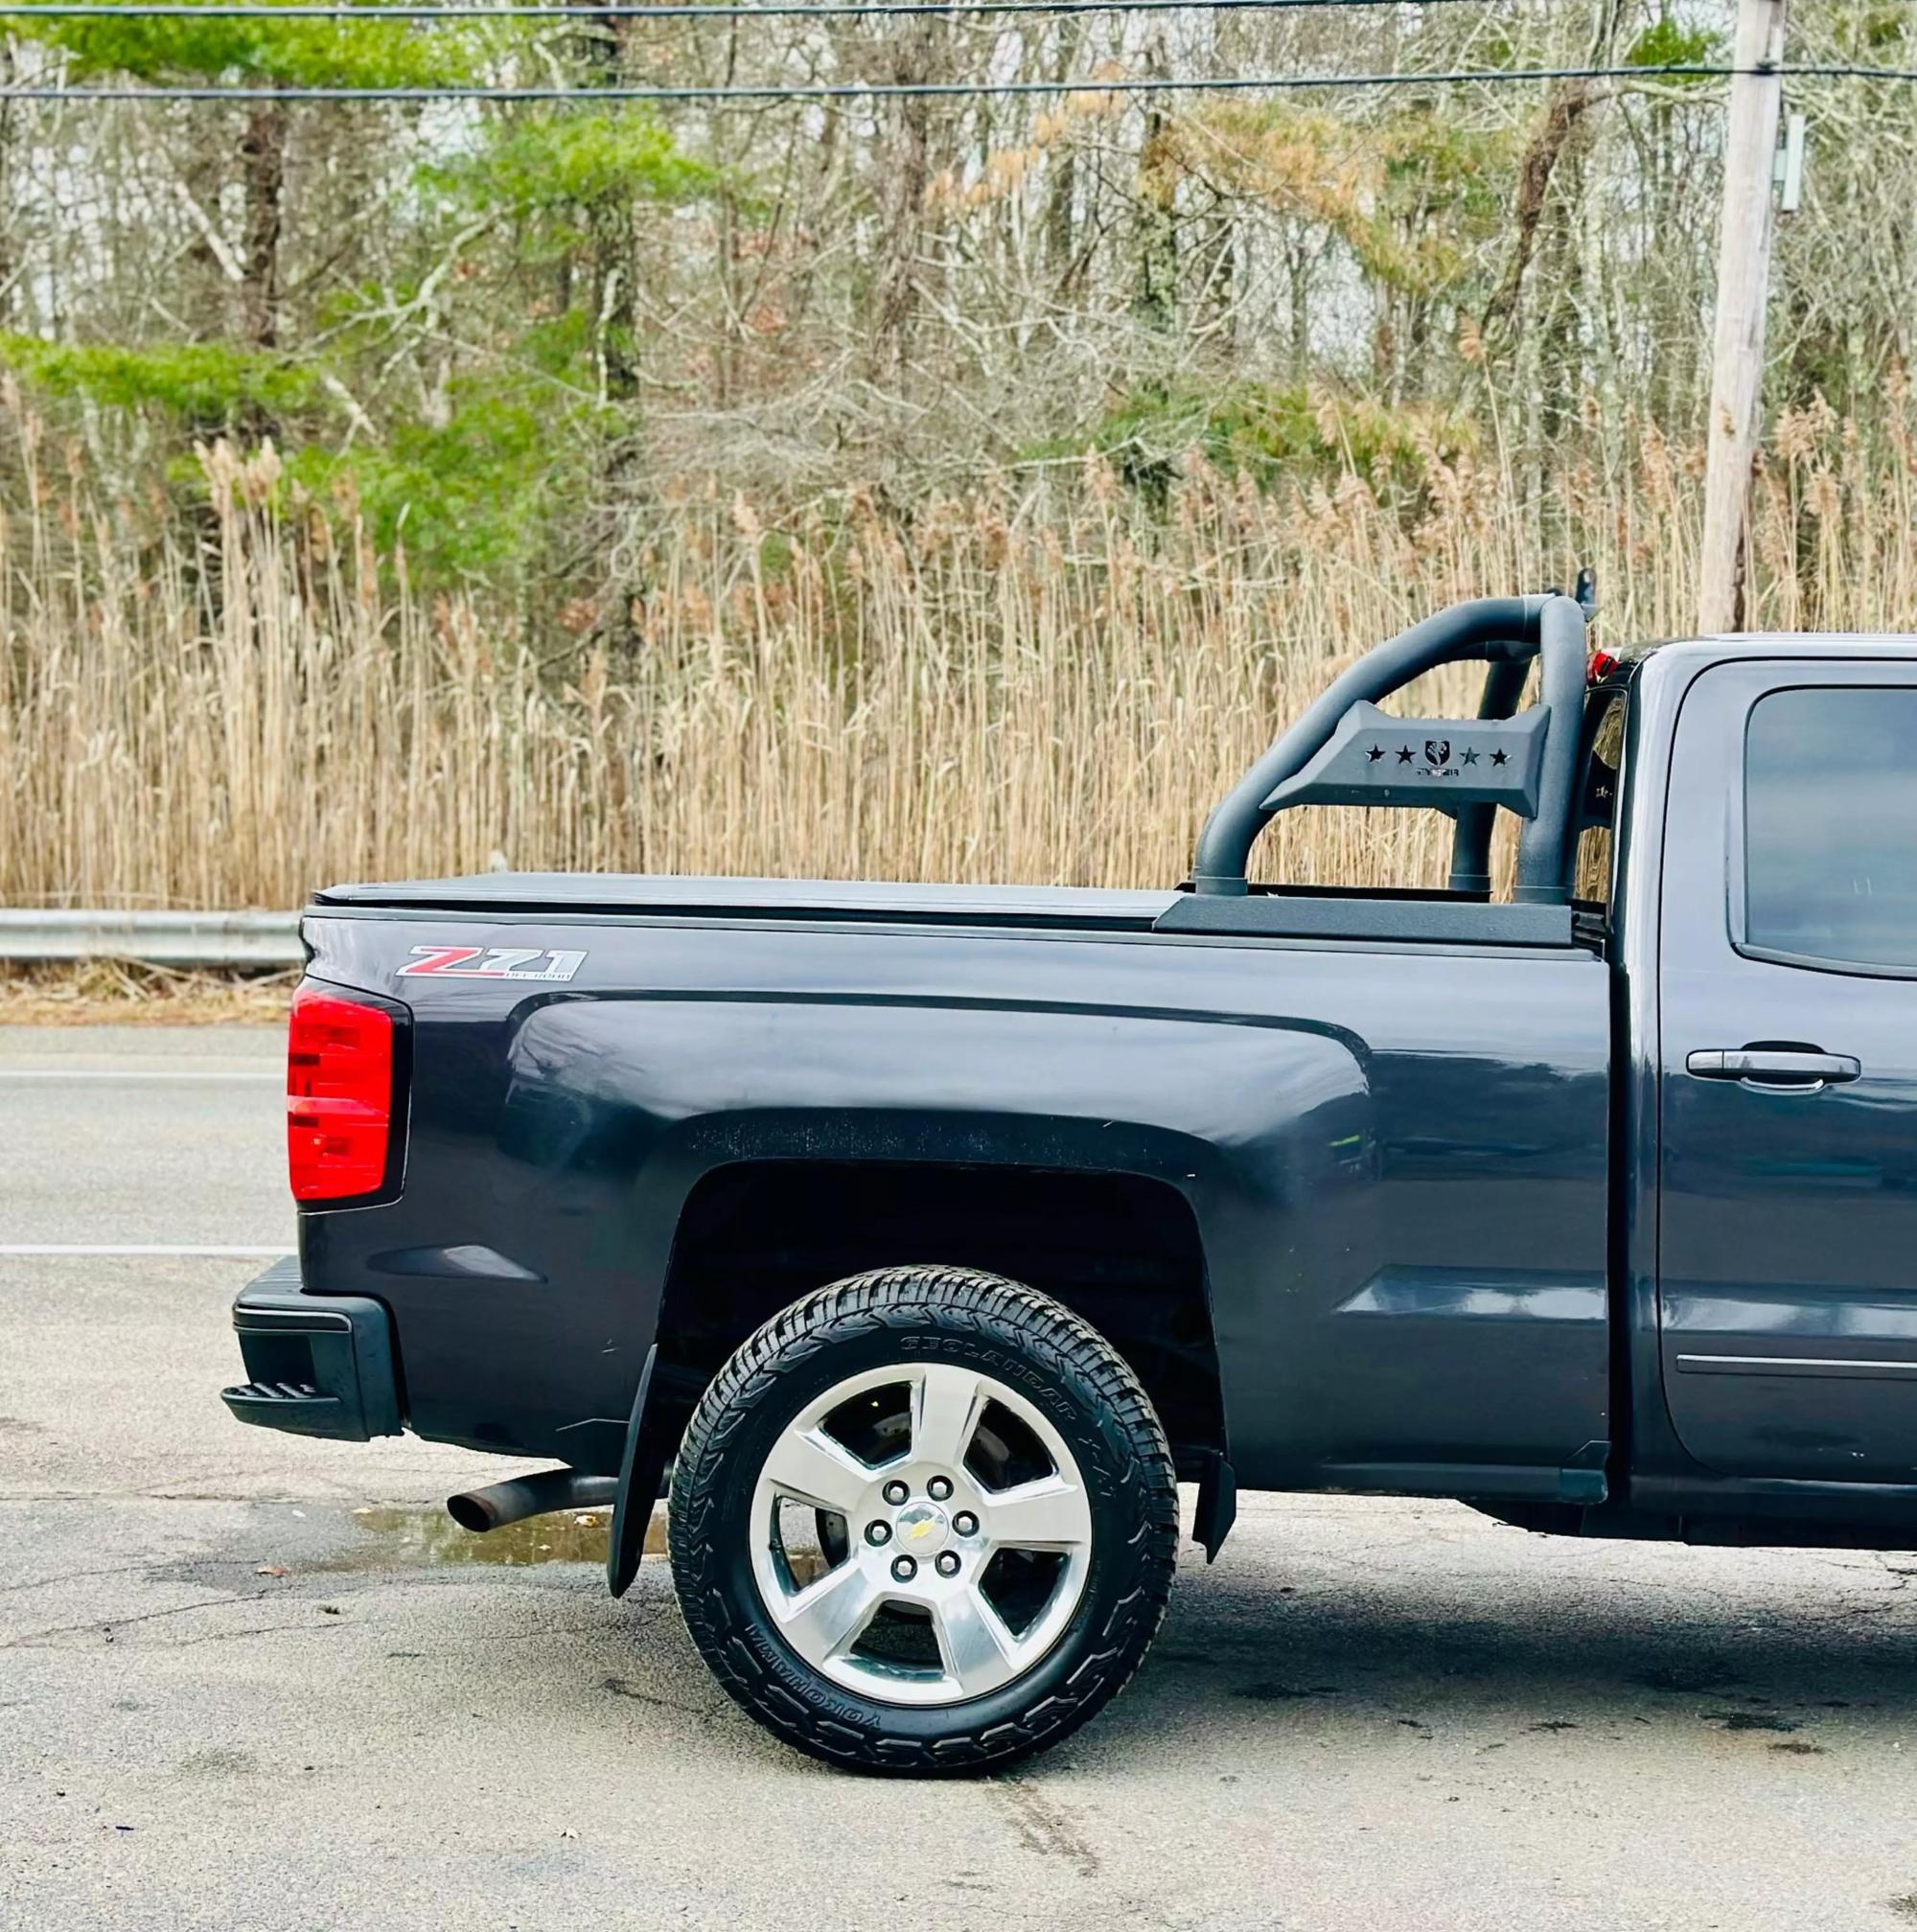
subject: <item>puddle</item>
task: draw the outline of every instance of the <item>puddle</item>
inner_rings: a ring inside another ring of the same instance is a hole
[[[573,1562],[603,1566],[608,1553],[611,1510],[564,1511],[531,1518],[480,1535],[459,1528],[439,1505],[358,1508],[348,1518],[361,1541],[305,1568],[321,1571],[358,1573],[394,1568],[471,1565],[507,1567]],[[647,1529],[646,1555],[665,1553],[665,1515],[658,1509]]]

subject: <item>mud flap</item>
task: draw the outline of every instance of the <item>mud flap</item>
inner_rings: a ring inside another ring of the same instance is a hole
[[[648,1351],[638,1382],[627,1431],[608,1548],[607,1576],[610,1592],[616,1598],[625,1596],[636,1576],[652,1514],[670,1450],[654,1416],[648,1429],[648,1412],[658,1358],[656,1343]]]
[[[1233,1466],[1221,1454],[1208,1454],[1200,1479],[1193,1527],[1193,1537],[1205,1551],[1208,1565],[1214,1560],[1236,1520],[1236,1487]]]

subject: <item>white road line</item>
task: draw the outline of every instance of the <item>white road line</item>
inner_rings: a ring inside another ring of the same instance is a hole
[[[186,1069],[172,1070],[35,1069],[32,1070],[0,1068],[0,1081],[87,1081],[116,1083],[144,1081],[222,1083],[280,1082],[284,1077],[282,1070],[209,1070]]]
[[[292,1254],[297,1244],[289,1239],[276,1244],[236,1245],[70,1243],[66,1244],[46,1243],[0,1244],[0,1257],[104,1256],[146,1256],[236,1258],[275,1258]]]

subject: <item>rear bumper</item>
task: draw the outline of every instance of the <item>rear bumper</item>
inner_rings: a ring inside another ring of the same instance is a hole
[[[402,1416],[390,1319],[383,1305],[367,1298],[310,1296],[302,1293],[298,1261],[290,1255],[249,1283],[236,1300],[232,1316],[248,1381],[221,1391],[228,1410],[243,1422],[309,1436],[360,1441],[402,1432]]]

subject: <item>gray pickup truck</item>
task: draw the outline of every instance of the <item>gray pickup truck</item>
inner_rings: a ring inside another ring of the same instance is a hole
[[[551,1508],[612,1504],[611,1587],[627,1589],[668,1469],[671,1570],[693,1638],[730,1694],[782,1739],[847,1767],[919,1775],[1000,1765],[1069,1735],[1138,1668],[1166,1604],[1186,1478],[1196,1542],[1215,1554],[1242,1488],[1449,1497],[1536,1532],[1743,1544],[1917,1547],[1917,639],[1859,636],[1706,638],[1588,662],[1581,605],[1558,596],[1487,600],[1444,611],[1356,661],[1211,816],[1186,884],[1146,892],[522,875],[335,887],[312,901],[289,1036],[289,1133],[300,1254],[241,1295],[234,1314],[247,1379],[223,1397],[243,1421],[333,1438],[417,1435],[557,1466],[450,1504],[474,1530]],[[1440,810],[1456,824],[1447,887],[1365,893],[1248,884],[1253,841],[1276,813],[1322,804]],[[1380,707],[1417,675],[1454,659],[1486,665],[1478,717],[1410,719]],[[1491,835],[1500,811],[1518,823],[1513,890],[1492,896]]]

